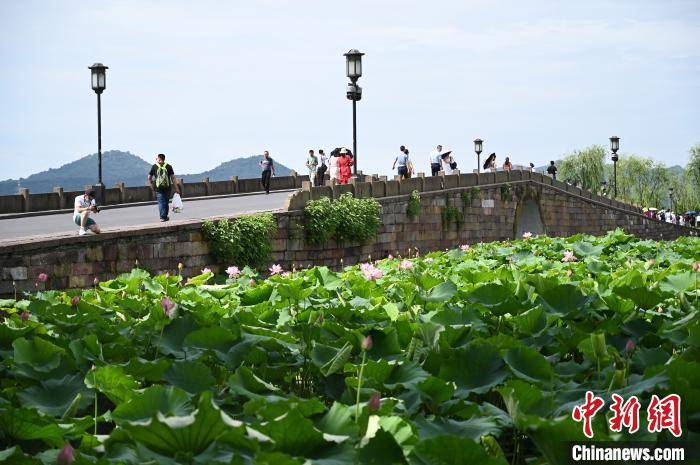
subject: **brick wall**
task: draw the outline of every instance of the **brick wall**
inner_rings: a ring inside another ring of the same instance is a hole
[[[483,184],[483,181],[496,181],[495,177],[479,179],[480,194],[473,194],[467,205],[463,203],[462,192],[473,192],[474,180],[470,175],[445,176],[438,187],[433,177],[411,181],[415,190],[432,189],[421,193],[421,212],[418,218],[406,217],[409,194],[385,196],[386,191],[398,192],[401,187],[397,181],[375,181],[346,186],[319,187],[300,191],[289,196],[289,210],[273,212],[279,227],[272,241],[271,263],[279,263],[286,269],[317,265],[340,266],[341,260],[347,265],[392,254],[406,255],[408,249],[418,248],[422,253],[469,244],[514,238],[521,222],[523,199],[533,199],[539,208],[542,226],[546,234],[555,236],[585,233],[600,235],[618,226],[641,237],[657,239],[674,239],[679,236],[696,234],[697,230],[648,219],[633,207],[584,192],[568,190],[563,186],[540,179],[509,180],[513,198],[501,198],[501,184]],[[197,274],[206,266],[216,271],[235,264],[217,264],[201,234],[201,221],[194,220],[160,226],[131,228],[98,235],[61,237],[0,243],[0,295],[13,293],[13,281],[18,291],[91,286],[95,277],[104,280],[131,269],[138,259],[139,266],[154,272],[177,272],[178,263],[184,263],[186,276]],[[347,190],[361,196],[375,195],[382,206],[382,223],[376,239],[366,244],[326,244],[322,246],[307,246],[299,227],[303,222],[303,211],[300,207],[306,199],[324,195],[336,197]],[[444,225],[443,213],[448,204],[459,211],[463,223]],[[47,283],[36,283],[40,272],[50,275]]]

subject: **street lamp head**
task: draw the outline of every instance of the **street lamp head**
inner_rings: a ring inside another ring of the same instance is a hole
[[[346,57],[346,72],[347,76],[353,83],[357,81],[358,78],[362,76],[362,56],[365,54],[355,49],[352,49],[343,55]]]
[[[619,137],[615,136],[611,137],[610,138],[611,150],[615,155],[619,149]]]
[[[474,149],[475,151],[479,156],[482,151],[482,145],[483,141],[480,139],[475,139],[474,142]]]
[[[347,99],[357,101],[361,100],[362,94],[362,89],[358,84],[354,83],[348,83],[347,87],[346,96],[347,94]]]
[[[101,94],[105,90],[106,86],[106,69],[109,68],[101,63],[96,63],[89,67],[91,71],[91,82],[92,88],[97,94]]]

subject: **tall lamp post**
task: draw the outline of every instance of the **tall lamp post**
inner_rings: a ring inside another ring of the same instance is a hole
[[[91,85],[97,96],[97,118],[98,140],[98,182],[96,186],[97,202],[101,203],[103,199],[104,189],[102,174],[102,162],[101,139],[101,95],[106,87],[106,69],[109,68],[101,63],[96,63],[89,67],[91,71]]]
[[[477,155],[477,173],[480,173],[480,155],[482,152],[482,145],[483,141],[482,140],[478,138],[474,140],[474,149]]]
[[[357,80],[362,76],[362,56],[365,54],[355,49],[352,49],[343,55],[346,57],[346,75],[351,81],[347,87],[347,98],[352,101],[353,117],[353,154],[354,158],[353,171],[354,175],[357,175],[357,148],[356,125],[356,102],[360,100],[362,95],[362,88],[357,84]]]
[[[614,172],[613,176],[614,182],[614,197],[617,198],[617,190],[618,186],[617,181],[617,173],[616,166],[618,159],[617,153],[619,149],[619,137],[615,136],[610,137],[611,148],[612,154],[613,152],[612,158],[614,165]]]
[[[674,188],[669,186],[668,191],[670,202],[670,207],[672,212],[675,212],[674,197]]]

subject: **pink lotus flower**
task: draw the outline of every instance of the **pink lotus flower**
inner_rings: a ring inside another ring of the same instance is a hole
[[[693,270],[696,272],[700,272],[700,262],[697,262],[693,264]]]
[[[163,309],[164,313],[166,317],[170,318],[172,314],[172,310],[173,310],[176,304],[167,297],[164,297],[161,302],[161,305]]]
[[[72,297],[70,302],[72,306],[73,305],[77,305],[77,304],[80,300],[80,296],[78,295],[76,295]]]
[[[256,282],[255,281],[253,278],[250,278],[248,282],[248,283],[250,286],[254,286]]]
[[[534,235],[530,232],[526,232],[521,236],[525,239],[531,238]]]
[[[360,269],[363,274],[367,280],[375,280],[380,278],[383,276],[383,272],[379,269],[375,267],[373,263],[364,263],[360,265]]]
[[[570,262],[577,261],[577,258],[572,251],[565,251],[562,260],[562,262]]]
[[[46,282],[48,279],[48,275],[45,273],[40,273],[38,276],[38,280],[41,282]]]
[[[30,313],[26,310],[24,310],[21,314],[21,319],[22,321],[26,321],[29,319],[30,315]]]
[[[394,258],[392,254],[389,254],[387,257],[387,259],[392,259]]]
[[[399,265],[399,269],[405,270],[410,269],[413,267],[413,263],[411,261],[407,260],[403,260]]]
[[[236,278],[240,275],[240,271],[238,267],[234,266],[230,266],[225,270],[231,280]]]
[[[625,347],[625,355],[628,356],[633,352],[636,346],[633,340],[632,339],[628,339],[628,340]]]
[[[283,272],[283,268],[278,264],[273,264],[269,269],[271,275],[281,274]]]
[[[467,244],[464,244],[460,245],[460,250],[463,252],[467,252],[470,248],[471,247]]]
[[[74,450],[70,443],[66,442],[62,449],[60,451],[57,456],[57,463],[60,465],[71,465],[74,461]]]
[[[361,343],[361,348],[366,351],[371,350],[373,345],[373,341],[371,335],[366,335],[368,336],[364,337]]]
[[[211,273],[211,269],[207,267],[206,267],[201,270],[201,274]]]
[[[379,410],[381,405],[381,399],[379,393],[373,393],[370,398],[367,405],[370,412],[375,412]]]

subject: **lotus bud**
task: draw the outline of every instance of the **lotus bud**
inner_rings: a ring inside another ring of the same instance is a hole
[[[168,279],[169,279],[170,275],[169,271],[165,273],[165,278]]]
[[[250,278],[248,282],[248,283],[250,286],[254,286],[255,284],[255,279],[251,278]]]
[[[183,270],[185,266],[184,265],[182,262],[179,262],[178,265],[178,270],[181,271]]]
[[[80,300],[80,296],[78,295],[76,295],[72,297],[70,302],[72,306],[73,305],[77,305],[77,304]]]
[[[364,337],[361,343],[361,346],[362,350],[368,351],[372,349],[373,343],[373,341],[371,335],[367,335],[369,336]]]
[[[48,279],[48,275],[45,273],[40,273],[38,276],[38,280],[41,282],[46,282]]]
[[[634,350],[636,346],[634,341],[632,339],[628,339],[628,340],[625,347],[625,352],[626,356],[629,356]]]
[[[370,412],[375,412],[379,410],[381,405],[381,401],[379,393],[373,393],[370,398],[367,405]]]
[[[70,443],[66,442],[65,444],[58,454],[57,459],[57,463],[60,465],[71,465],[74,461],[74,450]]]
[[[605,335],[604,333],[592,333],[590,336],[594,355],[596,359],[601,360],[607,356],[607,351]]]
[[[26,321],[29,319],[30,315],[30,313],[26,310],[24,310],[21,314],[21,319],[22,321]]]
[[[137,258],[135,261],[135,267],[138,268],[139,266],[139,262]]]
[[[94,286],[97,286],[100,282],[99,278],[97,277],[95,277],[93,281]]]

